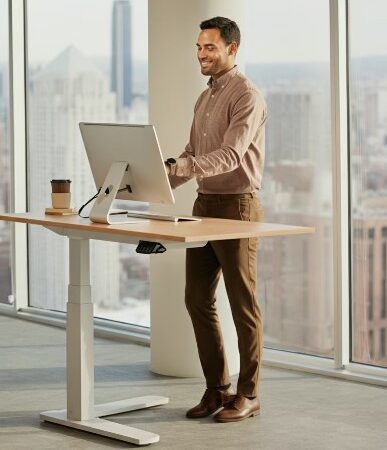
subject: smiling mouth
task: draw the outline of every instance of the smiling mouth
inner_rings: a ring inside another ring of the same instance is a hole
[[[206,61],[203,61],[199,64],[201,64],[201,67],[205,68],[209,66],[210,66],[211,63]]]

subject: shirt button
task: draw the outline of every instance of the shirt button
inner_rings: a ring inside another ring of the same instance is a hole
[[[209,115],[208,111],[206,114],[207,118]]]
[[[211,98],[214,98],[214,94],[213,95],[212,93]]]
[[[203,133],[204,136],[208,135],[206,134],[208,133]]]
[[[221,88],[224,88],[224,85],[222,85]]]

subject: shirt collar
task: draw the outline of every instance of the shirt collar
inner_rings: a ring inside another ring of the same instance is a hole
[[[230,80],[239,72],[237,64],[234,67],[217,79],[216,80],[211,77],[210,78],[207,84],[210,88],[215,89],[216,89],[220,86],[224,86],[227,85]]]

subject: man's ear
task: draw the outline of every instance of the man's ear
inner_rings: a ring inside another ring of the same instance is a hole
[[[229,46],[228,54],[231,55],[236,55],[238,47],[236,43],[237,42],[232,42]]]

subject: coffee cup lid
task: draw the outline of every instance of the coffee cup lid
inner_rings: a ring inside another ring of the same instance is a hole
[[[67,179],[54,179],[50,181],[52,182],[50,183],[71,183],[71,180]]]

